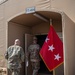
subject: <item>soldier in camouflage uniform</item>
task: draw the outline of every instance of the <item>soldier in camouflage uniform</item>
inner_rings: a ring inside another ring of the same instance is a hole
[[[7,50],[5,54],[5,57],[7,60],[8,65],[7,63],[8,67],[7,65],[8,70],[8,75],[20,75],[21,63],[24,62],[24,52],[21,46],[20,45],[20,40],[18,39],[16,39],[14,45],[10,46]]]
[[[40,48],[38,44],[37,43],[37,38],[35,37],[33,37],[33,44],[30,45],[28,49],[28,52],[29,54],[32,67],[33,73],[32,75],[37,75],[38,73],[39,68],[40,70],[40,61],[39,52]]]

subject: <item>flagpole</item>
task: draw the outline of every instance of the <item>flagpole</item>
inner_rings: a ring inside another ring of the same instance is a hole
[[[55,75],[55,70],[53,70],[53,75]]]
[[[50,19],[50,26],[52,26],[52,19]],[[55,75],[55,70],[53,70],[53,75]]]
[[[50,19],[50,25],[52,25],[52,19]]]

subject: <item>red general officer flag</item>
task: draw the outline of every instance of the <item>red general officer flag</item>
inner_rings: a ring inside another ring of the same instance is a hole
[[[63,43],[62,42],[56,33],[52,25],[50,26],[50,30],[47,37],[46,38],[44,43],[40,51],[40,55],[42,58],[47,67],[50,71],[54,70],[56,67],[63,63]]]

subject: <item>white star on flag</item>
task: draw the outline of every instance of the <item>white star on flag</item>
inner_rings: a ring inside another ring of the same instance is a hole
[[[61,57],[60,58],[59,54],[55,55],[53,56],[55,56],[54,60],[58,60],[58,62]]]
[[[51,40],[47,37],[45,41],[47,44],[48,40]]]
[[[49,50],[53,52],[53,49],[55,49],[52,44],[51,46],[47,46],[49,47],[48,51]]]

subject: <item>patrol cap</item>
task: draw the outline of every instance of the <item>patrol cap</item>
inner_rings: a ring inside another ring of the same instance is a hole
[[[37,36],[36,38],[34,35],[33,40],[37,40]]]

